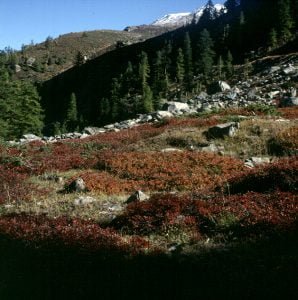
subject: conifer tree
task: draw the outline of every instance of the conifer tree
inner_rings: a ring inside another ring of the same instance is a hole
[[[292,37],[292,33],[291,31],[293,27],[294,23],[294,22],[291,15],[290,5],[290,1],[288,0],[279,0],[277,4],[278,6],[278,28],[280,39],[282,42],[286,42]]]
[[[209,33],[205,28],[200,34],[199,38],[198,47],[198,56],[197,67],[198,73],[204,74],[205,79],[207,79],[210,74],[211,73],[214,59],[215,53],[213,49],[214,44]]]
[[[275,29],[276,28],[272,28],[269,34],[269,38],[268,43],[269,49],[271,50],[275,49],[278,45],[277,33]]]
[[[184,78],[185,86],[187,91],[191,91],[192,90],[193,82],[193,60],[192,47],[190,37],[188,32],[185,34],[183,52],[184,56],[185,68],[185,74]]]
[[[113,78],[112,80],[111,95],[110,100],[111,98],[111,117],[113,121],[117,120],[118,116],[119,118],[120,110],[120,92],[121,86],[117,78]]]
[[[176,79],[179,84],[182,84],[184,80],[185,73],[185,69],[184,58],[183,52],[181,48],[179,48],[178,51],[177,59],[176,64]]]
[[[217,71],[219,80],[225,79],[223,78],[225,77],[223,72],[224,64],[221,54],[218,58],[217,65]]]
[[[228,50],[225,64],[225,69],[227,77],[231,77],[232,76],[234,72],[233,65],[233,57],[231,52],[229,51]]]
[[[71,131],[78,130],[78,114],[77,105],[77,101],[75,93],[71,93],[70,99],[67,111],[66,116],[65,124],[68,131]]]
[[[148,83],[148,79],[150,75],[150,67],[149,65],[147,53],[143,52],[142,52],[140,56],[139,71],[139,75],[141,86],[143,112],[146,113],[153,111],[153,95]]]

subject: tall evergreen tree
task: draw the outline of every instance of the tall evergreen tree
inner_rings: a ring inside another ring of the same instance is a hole
[[[209,33],[205,28],[200,34],[199,38],[198,47],[198,56],[197,67],[198,73],[204,74],[205,79],[207,79],[210,74],[211,73],[214,60],[215,53],[213,49],[214,43]]]
[[[228,78],[232,76],[234,72],[233,63],[233,57],[231,52],[229,51],[228,50],[225,64],[225,71]]]
[[[141,86],[143,112],[146,113],[153,111],[153,99],[152,92],[149,86],[148,81],[148,80],[150,76],[150,67],[149,65],[147,53],[143,52],[142,52],[140,56],[139,71],[139,75]]]
[[[184,57],[183,52],[181,48],[179,48],[176,62],[176,79],[179,84],[182,84],[184,81],[185,72],[185,68]]]
[[[75,93],[71,93],[70,98],[70,99],[66,115],[65,125],[67,130],[70,131],[78,130],[78,114],[77,105],[77,101]]]
[[[220,80],[224,79],[225,76],[224,75],[223,68],[224,70],[224,64],[221,54],[218,58],[217,63],[217,67],[218,79]]]
[[[294,22],[291,15],[290,5],[290,1],[288,0],[278,0],[277,7],[278,5],[278,18],[277,22],[278,22],[277,26],[279,33],[280,39],[282,42],[286,42],[292,37],[292,33],[291,31],[293,27],[294,23]]]
[[[277,33],[275,29],[276,28],[272,28],[270,32],[269,31],[268,45],[270,50],[271,50],[275,49],[278,45]]]
[[[119,112],[124,110],[124,108],[121,109],[120,104],[120,94],[121,86],[117,78],[113,78],[112,80],[111,95],[110,99],[111,101],[111,119],[115,122],[118,118],[120,114],[121,113]]]
[[[192,90],[193,82],[193,60],[192,47],[190,37],[188,32],[185,34],[183,52],[184,56],[185,68],[185,74],[184,79],[185,83],[185,87],[187,91],[191,91]]]

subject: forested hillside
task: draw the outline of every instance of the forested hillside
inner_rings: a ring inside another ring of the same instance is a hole
[[[232,80],[234,65],[241,63],[246,65],[247,72],[253,72],[250,62],[259,57],[273,53],[284,46],[283,52],[291,52],[297,50],[297,1],[277,1],[275,5],[269,5],[268,1],[243,1],[227,1],[225,4],[228,10],[219,16],[214,16],[213,1],[209,1],[203,15],[197,24],[194,22],[190,25],[141,43],[119,49],[105,54],[81,66],[76,67],[45,83],[41,89],[42,103],[46,113],[46,132],[50,132],[58,125],[62,126],[69,106],[70,95],[74,93],[77,101],[78,115],[77,125],[82,127],[87,124],[101,125],[108,122],[129,117],[138,113],[146,112],[158,109],[165,99],[184,99],[207,88],[210,83],[215,80]]]

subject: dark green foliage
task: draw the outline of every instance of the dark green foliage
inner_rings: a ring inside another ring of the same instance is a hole
[[[179,48],[178,51],[176,63],[176,79],[179,84],[182,84],[184,80],[185,72],[185,68],[184,57],[183,52],[181,48]]]
[[[70,97],[70,100],[69,105],[67,111],[65,122],[66,127],[68,131],[73,131],[78,130],[78,114],[77,105],[77,101],[75,93],[72,93]]]
[[[187,91],[191,91],[193,84],[193,58],[191,40],[188,32],[186,32],[184,39],[184,46],[183,50],[185,66],[185,78],[184,76],[185,83],[185,87]]]
[[[205,79],[207,79],[211,73],[214,60],[215,53],[213,49],[214,43],[210,36],[209,32],[205,29],[200,33],[198,45],[198,48],[197,72],[203,74]]]
[[[225,64],[225,69],[227,77],[228,77],[232,76],[234,71],[233,64],[233,57],[231,52],[229,51],[228,51]]]
[[[294,25],[294,22],[292,18],[290,9],[291,9],[289,0],[279,0],[277,4],[278,6],[278,28],[280,39],[283,43],[284,42],[288,41],[292,36],[292,32],[291,31]]]
[[[18,137],[26,133],[40,134],[43,127],[42,109],[41,109],[39,96],[35,87],[31,83],[23,81],[12,81],[9,77],[8,73],[5,69],[0,67],[0,121],[1,127],[0,132],[0,136],[6,139],[10,139]]]
[[[84,57],[81,51],[78,51],[75,57],[75,65],[79,66],[83,64],[84,62]]]

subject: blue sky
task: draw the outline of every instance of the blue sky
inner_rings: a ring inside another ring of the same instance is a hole
[[[24,44],[29,44],[33,40],[34,44],[45,40],[48,36],[55,37],[65,33],[101,29],[116,29],[121,30],[127,26],[132,25],[148,24],[168,13],[183,12],[192,11],[205,4],[208,0],[0,0],[0,49],[4,49],[7,45],[17,50]],[[224,0],[213,1],[216,3],[223,3]]]

